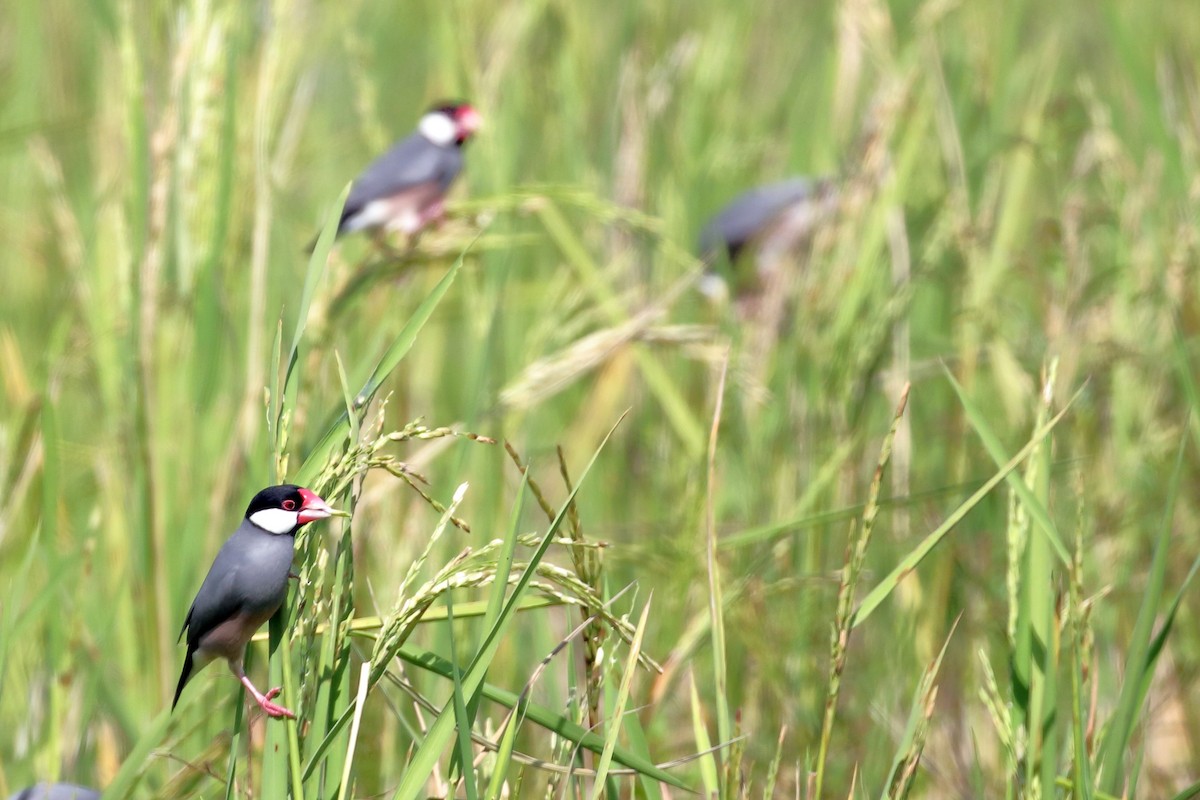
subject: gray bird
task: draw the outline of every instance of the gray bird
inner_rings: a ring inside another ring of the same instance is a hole
[[[337,235],[367,229],[395,230],[412,236],[444,214],[444,197],[463,168],[463,147],[480,126],[482,117],[468,104],[456,101],[434,105],[419,121],[416,131],[396,144],[366,168],[354,182],[343,209]]]
[[[10,796],[9,800],[99,800],[102,794],[95,790],[73,784],[63,783],[48,784],[43,782],[20,791]]]
[[[273,688],[264,695],[252,684],[242,668],[246,645],[259,627],[273,616],[286,599],[296,531],[306,523],[344,513],[331,508],[315,492],[293,485],[280,485],[263,489],[250,501],[241,524],[220,549],[187,614],[180,636],[187,634],[187,651],[172,705],[174,709],[185,686],[194,674],[219,657],[226,659],[232,671],[268,716],[295,718],[291,711],[270,701],[280,693],[280,688]]]
[[[731,263],[736,262],[746,247],[758,244],[773,231],[786,226],[789,240],[796,241],[809,235],[817,223],[828,217],[836,202],[837,188],[831,180],[796,177],[779,182],[753,188],[739,195],[713,216],[703,228],[699,237],[697,251],[699,257],[706,262],[707,269],[699,284],[700,290],[709,297],[726,291],[724,280],[714,266],[723,252]]]

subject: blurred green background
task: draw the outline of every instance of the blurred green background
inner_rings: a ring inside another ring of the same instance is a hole
[[[883,0],[644,3],[455,0],[439,3],[8,1],[0,11],[0,317],[0,794],[45,777],[106,786],[141,741],[137,796],[223,796],[238,690],[219,665],[201,674],[166,732],[146,737],[170,699],[182,655],[174,636],[213,555],[255,491],[271,481],[272,448],[264,404],[279,329],[285,348],[296,325],[311,240],[348,180],[441,97],[469,98],[487,125],[469,147],[451,221],[398,261],[359,236],[338,243],[309,309],[288,446],[293,471],[343,402],[337,357],[355,388],[462,251],[458,276],[381,394],[386,431],[415,418],[512,442],[553,505],[566,499],[555,446],[576,474],[627,409],[578,495],[582,533],[603,543],[603,586],[633,623],[651,602],[643,649],[668,670],[636,675],[630,694],[650,755],[659,763],[703,749],[694,718],[719,742],[719,705],[736,712],[744,755],[714,759],[735,777],[720,796],[762,795],[782,735],[776,792],[809,793],[822,760],[824,796],[879,796],[901,791],[888,774],[902,752],[919,680],[952,630],[911,791],[917,797],[1171,796],[1200,780],[1197,603],[1183,589],[1200,545],[1200,396],[1195,377],[1200,319],[1200,12],[1187,0],[1140,4]],[[862,177],[793,279],[790,322],[776,335],[680,286],[698,266],[686,254],[706,217],[743,188],[795,174]],[[820,755],[841,573],[903,385],[912,382],[855,596],[865,596],[998,469],[984,442],[991,433],[1007,460],[1030,441],[1038,421],[1074,403],[1019,471],[1034,501],[1003,484],[990,491],[852,634],[825,756]],[[440,439],[392,446],[444,504],[464,481],[470,534],[453,528],[436,544],[431,569],[506,532],[521,478],[501,446]],[[359,498],[353,532],[355,616],[385,614],[439,514],[392,475],[371,473]],[[353,797],[392,796],[416,731],[411,704],[381,689],[370,696],[358,740]],[[579,617],[560,609],[525,613],[507,635],[487,680],[516,691]],[[414,641],[469,661],[476,622],[421,626]],[[559,655],[532,690],[537,703],[564,712],[577,666]],[[259,785],[263,725],[255,721],[238,760],[237,797]],[[710,485],[707,447],[726,352],[729,369]],[[1072,556],[1065,562],[1040,551],[1039,507]],[[519,747],[560,764],[547,735],[526,722]],[[628,653],[607,645],[610,706]],[[1172,622],[1140,692],[1148,636]],[[514,793],[542,795],[548,778],[530,769]],[[700,761],[675,771],[692,786],[710,786]],[[710,501],[718,547],[712,575],[705,550]],[[545,516],[527,501],[520,530],[544,530]],[[712,578],[723,585],[723,614],[709,609]],[[451,684],[428,680],[429,695],[444,703]],[[620,794],[649,791],[622,778]]]

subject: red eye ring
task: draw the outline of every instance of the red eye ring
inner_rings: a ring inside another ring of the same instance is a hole
[[[285,499],[282,504],[283,509],[287,511],[291,511],[295,510],[296,506],[296,502],[291,499]]]

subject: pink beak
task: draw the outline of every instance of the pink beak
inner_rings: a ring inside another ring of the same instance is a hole
[[[458,128],[459,136],[464,139],[475,133],[482,125],[482,118],[474,108],[468,105],[460,108],[456,115],[456,120]]]
[[[297,518],[297,523],[301,525],[321,519],[327,518],[340,512],[332,508],[319,496],[309,490],[301,488],[299,491],[303,499],[303,504]]]

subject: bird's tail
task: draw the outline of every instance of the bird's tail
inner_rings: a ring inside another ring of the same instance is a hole
[[[194,659],[195,649],[189,645],[186,653],[181,673],[174,696],[171,708],[173,711],[177,704],[184,688],[194,671]]]

